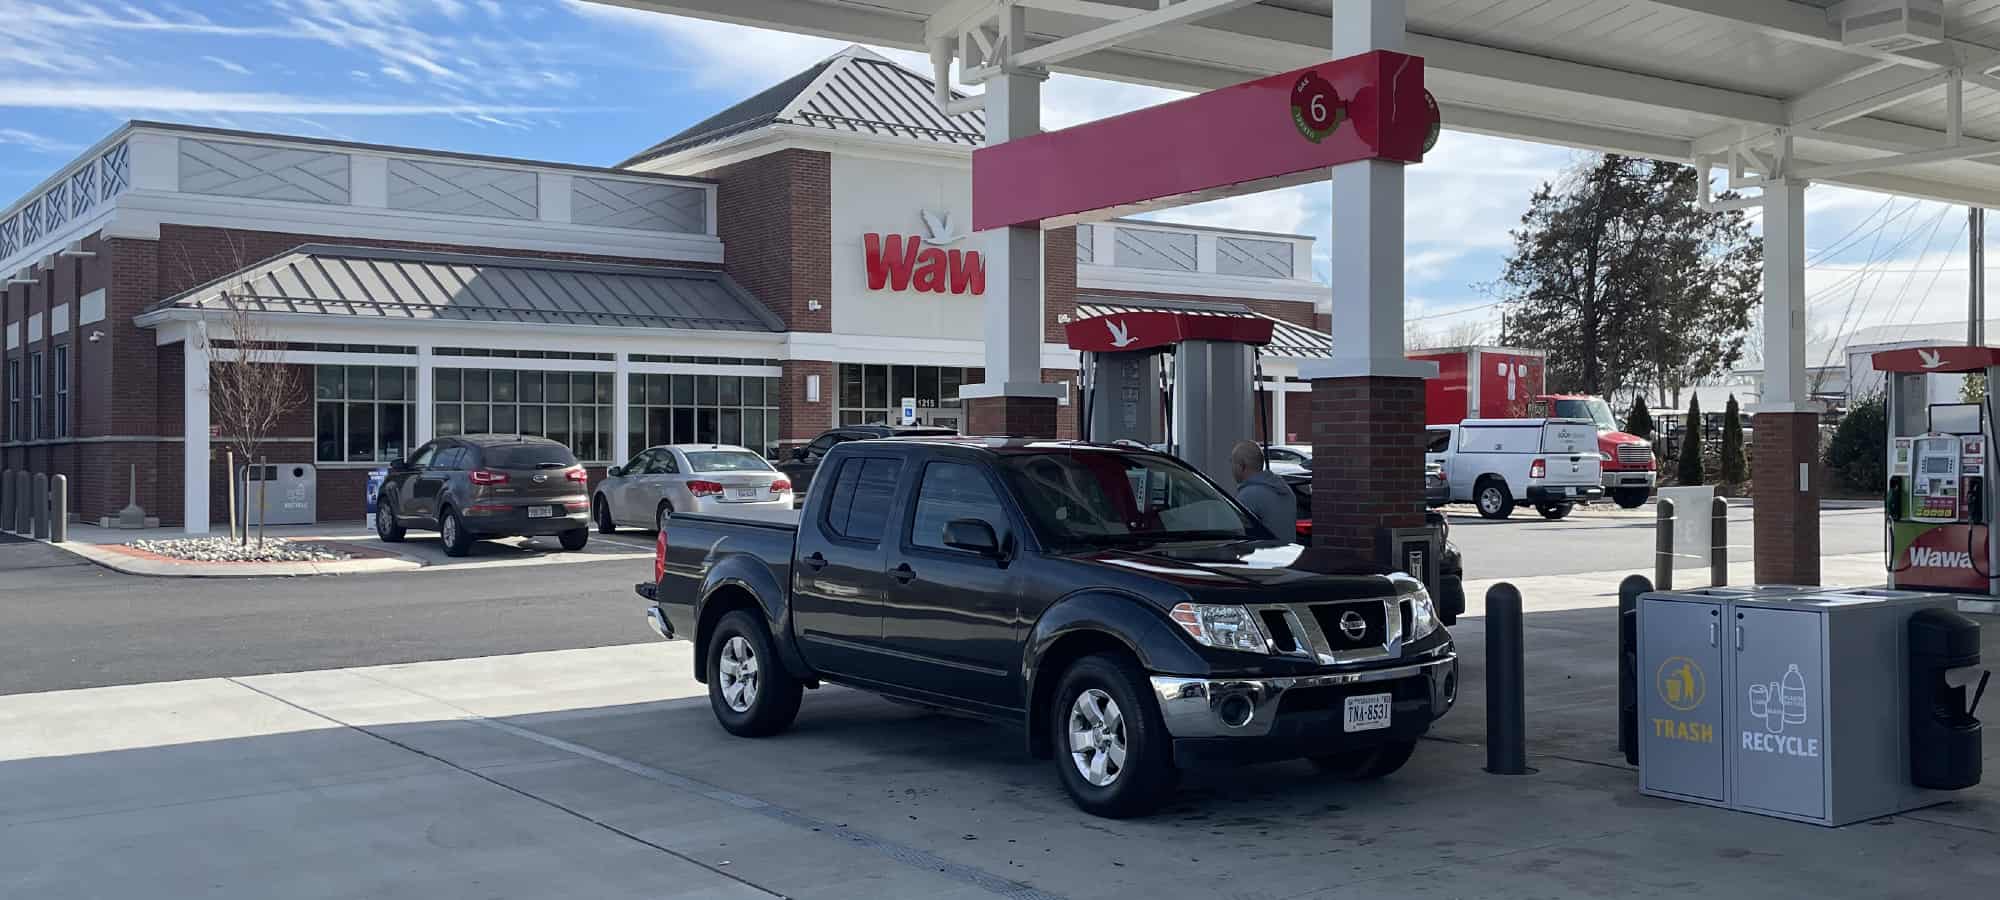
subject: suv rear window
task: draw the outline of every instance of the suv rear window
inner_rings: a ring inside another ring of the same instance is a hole
[[[576,458],[568,448],[552,443],[525,443],[490,445],[482,448],[481,456],[487,466],[500,469],[567,468],[578,464]]]

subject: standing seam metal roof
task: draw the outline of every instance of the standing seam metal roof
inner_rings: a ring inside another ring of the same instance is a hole
[[[621,164],[623,168],[773,124],[784,124],[973,147],[984,144],[985,115],[982,110],[947,117],[932,101],[935,80],[911,71],[864,48],[853,45],[837,55],[688,128]]]
[[[398,319],[770,332],[782,331],[781,321],[726,274],[715,270],[611,265],[550,260],[308,244],[155,304],[149,311],[172,309],[250,309],[255,312]]]

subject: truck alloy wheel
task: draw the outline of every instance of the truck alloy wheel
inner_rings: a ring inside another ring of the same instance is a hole
[[[1513,509],[1514,501],[1504,483],[1490,478],[1478,484],[1475,489],[1475,499],[1477,508],[1482,517],[1493,519],[1503,519],[1509,517]]]
[[[748,711],[757,699],[759,661],[748,641],[743,636],[733,636],[723,645],[718,674],[724,699],[731,709],[739,713]]]
[[[1070,756],[1079,773],[1093,786],[1104,787],[1115,781],[1124,770],[1126,755],[1126,735],[1123,715],[1116,702],[1106,692],[1093,688],[1080,693],[1073,703],[1069,716]]]

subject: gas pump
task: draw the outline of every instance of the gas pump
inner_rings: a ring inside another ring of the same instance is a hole
[[[1943,346],[1883,351],[1873,355],[1874,368],[1885,373],[1888,432],[1888,480],[1885,497],[1886,567],[1891,588],[1943,590],[1990,599],[2000,595],[1993,561],[2000,558],[2000,537],[1989,526],[1995,516],[1993,493],[1987,490],[1989,450],[1994,432],[1993,399],[1978,403],[1959,402],[1959,383],[1967,373],[1986,373],[1989,385],[2000,385],[2000,348]]]

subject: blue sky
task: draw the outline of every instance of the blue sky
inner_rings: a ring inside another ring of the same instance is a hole
[[[142,118],[591,164],[608,165],[842,48],[838,42],[639,12],[571,0],[72,0],[0,0],[0,199],[10,203],[127,119]],[[1408,179],[1408,291],[1413,327],[1436,339],[1496,336],[1498,309],[1481,287],[1495,278],[1532,189],[1580,157],[1564,148],[1451,132]],[[1809,274],[1809,329],[1825,338],[1859,326],[1947,320],[1963,314],[1966,279],[1962,210],[1827,187],[1809,192],[1808,244],[1822,256]],[[1162,218],[1319,235],[1323,262],[1329,235],[1330,191],[1322,184],[1174,210]],[[1059,127],[1171,99],[1176,93],[1058,75],[1044,89],[1044,125]],[[883,51],[910,66],[923,64],[915,53]]]

